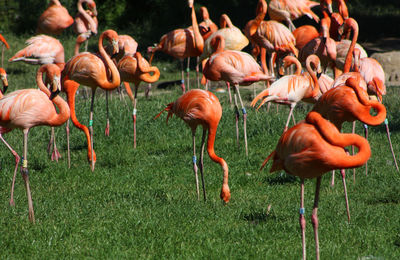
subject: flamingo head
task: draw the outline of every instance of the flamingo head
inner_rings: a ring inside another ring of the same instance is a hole
[[[95,2],[92,0],[86,0],[87,8],[92,12],[92,16],[97,16],[97,11]]]
[[[8,85],[7,75],[5,70],[2,68],[0,68],[0,76],[3,84],[3,88],[2,92],[3,94],[7,91]]]
[[[51,100],[57,96],[61,90],[61,73],[60,69],[57,65],[53,64],[49,64],[47,65],[43,65],[46,66],[46,81],[50,83],[50,93],[51,91],[50,100]]]
[[[103,32],[105,38],[108,39],[109,42],[112,46],[113,50],[112,54],[114,55],[118,53],[119,51],[119,37],[116,31],[110,29]]]
[[[322,11],[327,11],[330,16],[333,12],[332,5],[332,0],[321,0],[320,6],[321,6]]]

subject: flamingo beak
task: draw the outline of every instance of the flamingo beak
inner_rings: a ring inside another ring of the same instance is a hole
[[[190,8],[194,7],[193,6],[193,4],[194,0],[188,0],[189,9]]]
[[[89,8],[91,12],[92,12],[94,16],[97,16],[97,11],[96,6],[91,7]]]
[[[112,39],[113,53],[113,54],[117,54],[119,51],[119,49],[118,40]]]
[[[7,76],[5,75],[1,75],[1,79],[3,83],[3,90],[2,92],[3,94],[7,91],[8,87],[8,83]]]
[[[328,4],[328,11],[330,15],[333,13],[332,4]]]
[[[51,91],[50,100],[54,99],[60,92],[61,90],[60,78],[57,76],[55,76],[52,82],[52,86]]]

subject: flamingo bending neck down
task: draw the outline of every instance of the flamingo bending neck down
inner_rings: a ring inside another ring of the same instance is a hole
[[[265,166],[269,159],[272,158],[273,162],[270,172],[284,170],[291,175],[299,176],[301,180],[300,223],[302,238],[302,243],[303,259],[306,259],[306,253],[305,230],[306,227],[304,203],[304,179],[317,178],[314,204],[311,217],[311,221],[313,226],[315,239],[316,259],[319,259],[318,218],[317,212],[318,208],[319,194],[322,175],[330,170],[348,168],[358,167],[366,163],[371,155],[371,151],[368,141],[362,137],[354,134],[341,134],[335,126],[316,112],[312,111],[307,116],[305,122],[299,123],[282,134],[275,149],[262,164],[261,169]],[[346,154],[344,148],[351,145],[358,146],[359,152],[355,155],[351,156]]]
[[[114,46],[114,53],[118,53],[118,34],[112,30],[106,30],[100,36],[98,44],[99,51],[101,58],[96,55],[87,52],[79,54],[73,57],[67,62],[63,71],[63,75],[62,86],[67,95],[68,103],[71,109],[71,119],[75,126],[83,131],[86,136],[88,144],[88,159],[91,164],[92,172],[94,169],[96,159],[93,147],[93,113],[94,97],[97,86],[105,90],[112,90],[116,88],[120,85],[120,76],[117,67],[107,54],[103,46],[103,40],[106,39]],[[89,124],[89,131],[86,126],[79,123],[76,117],[75,108],[75,94],[80,84],[90,87],[92,90],[92,94]],[[69,131],[67,131],[67,136],[69,135]],[[107,107],[107,115],[108,113],[108,105]]]
[[[195,144],[195,133],[198,125],[203,126],[203,131],[201,147],[200,162],[200,170],[202,182],[204,200],[206,200],[206,195],[203,171],[203,157],[205,141],[205,135],[208,130],[207,151],[211,159],[212,160],[220,165],[223,170],[223,182],[220,197],[226,204],[229,201],[231,196],[228,184],[228,166],[224,159],[216,155],[214,149],[214,144],[218,125],[222,115],[222,108],[217,97],[212,93],[208,91],[199,89],[193,89],[184,94],[174,102],[167,105],[167,107],[158,114],[156,118],[160,116],[164,111],[168,111],[167,121],[168,123],[168,118],[174,114],[181,118],[192,129],[193,151],[193,167],[196,179],[196,184],[198,199],[200,198],[197,172]]]
[[[31,128],[39,125],[60,126],[66,122],[70,115],[70,110],[67,104],[58,94],[60,90],[60,81],[61,73],[59,67],[53,64],[48,64],[40,67],[37,73],[36,80],[38,86],[40,90],[34,89],[23,89],[12,92],[0,99],[0,134],[6,132],[10,131],[15,128],[21,128],[24,134],[24,147],[21,171],[24,180],[28,198],[29,218],[30,222],[35,222],[33,205],[31,195],[29,183],[27,154],[28,144],[28,133]],[[12,183],[10,204],[14,205],[13,195],[16,173],[20,158],[18,155],[5,140],[1,136],[1,139],[15,156],[16,162]],[[43,73],[46,73],[48,78],[51,83],[51,91],[47,89],[43,81]],[[59,109],[59,114],[55,108],[54,105]]]
[[[225,39],[220,35],[213,38],[211,43],[214,47],[215,51],[208,60],[203,70],[203,74],[208,80],[215,81],[225,81],[235,86],[235,93],[234,97],[236,110],[236,128],[237,144],[239,147],[239,137],[238,126],[239,110],[237,100],[237,95],[241,104],[243,115],[244,133],[246,156],[248,155],[247,143],[246,122],[247,115],[239,90],[239,85],[250,85],[258,81],[268,81],[273,79],[272,77],[265,74],[264,73],[261,68],[251,55],[244,52],[228,50],[224,50],[225,44]]]
[[[92,0],[79,0],[77,3],[77,8],[78,12],[75,18],[74,24],[73,26],[74,32],[78,34],[76,41],[74,52],[74,55],[77,55],[79,52],[80,45],[85,42],[85,51],[87,51],[87,47],[89,38],[93,35],[97,34],[98,23],[97,16],[97,11],[95,2]],[[86,3],[88,10],[83,9],[83,3]]]

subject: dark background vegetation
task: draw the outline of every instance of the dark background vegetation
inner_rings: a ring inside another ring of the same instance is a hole
[[[187,11],[187,0],[124,0],[96,0],[100,30],[107,28],[114,28],[120,33],[132,35],[140,44],[140,49],[159,40],[160,36],[173,29],[190,26],[190,12]],[[400,2],[396,0],[348,0],[348,4],[350,15],[358,20],[360,27],[360,41],[372,41],[384,37],[395,37],[400,35]],[[0,0],[0,31],[12,31],[17,34],[34,34],[38,17],[46,8],[49,0]],[[254,17],[257,0],[232,0],[228,2],[224,0],[215,0],[211,1],[199,0],[195,2],[196,9],[203,5],[208,8],[213,21],[217,23],[221,14],[225,13],[229,15],[234,25],[242,29],[247,21]],[[75,17],[77,0],[61,0],[62,4],[67,7],[71,16]],[[305,17],[295,21],[296,26],[307,23],[316,25],[309,18]],[[312,10],[321,16],[319,7],[316,7]],[[66,34],[73,34],[72,30],[68,29]]]

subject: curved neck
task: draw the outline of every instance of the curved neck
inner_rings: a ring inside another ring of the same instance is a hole
[[[82,5],[83,1],[84,0],[79,0],[77,4],[77,8],[79,13],[84,19],[88,24],[89,28],[92,32],[97,33],[97,26],[94,20],[84,9]]]
[[[194,4],[191,8],[192,9],[191,11],[192,25],[194,36],[194,49],[196,49],[199,53],[199,55],[203,52],[204,42],[203,38],[200,32],[194,8]]]
[[[216,132],[218,125],[214,126],[215,125],[209,125],[208,134],[207,147],[207,151],[211,160],[212,160],[217,163],[220,164],[224,172],[223,183],[224,185],[228,185],[228,167],[224,159],[216,155],[214,149],[214,145],[216,134]]]
[[[204,21],[210,19],[209,16],[209,15],[208,11],[206,7],[201,7],[200,11],[201,10],[202,17]]]
[[[249,30],[250,36],[253,36],[256,32],[261,23],[264,19],[267,11],[267,4],[266,4],[265,0],[260,0],[258,3],[256,13],[256,17],[252,22]]]
[[[308,72],[311,76],[314,84],[314,88],[312,92],[312,97],[314,97],[318,95],[319,91],[319,85],[318,80],[314,71],[311,67],[311,59],[307,59],[306,66]]]
[[[352,156],[344,154],[341,154],[341,156],[337,156],[333,161],[335,165],[332,165],[336,168],[350,168],[360,166],[364,164],[371,156],[371,152],[370,147],[368,141],[364,138],[355,134],[341,134],[337,128],[331,123],[327,120],[322,117],[319,113],[313,111],[308,114],[306,118],[306,122],[315,126],[323,138],[329,143],[334,146],[338,146],[344,148],[347,146],[354,145],[357,147],[359,152],[357,154]]]
[[[234,27],[230,19],[226,14],[222,14],[220,20],[220,27],[223,28],[229,27],[227,28],[232,28]]]
[[[351,67],[353,53],[358,37],[358,25],[357,23],[354,19],[350,18],[348,19],[347,19],[345,23],[345,27],[350,27],[353,32],[353,36],[352,41],[347,53],[343,71],[343,73],[346,73],[350,71],[350,67]]]
[[[222,36],[218,35],[212,40],[216,41],[216,46],[213,46],[215,50],[214,53],[219,53],[224,51],[225,47],[225,40]]]
[[[108,55],[105,50],[103,46],[104,33],[102,33],[99,39],[98,46],[99,51],[106,64],[107,65],[105,69],[109,68],[111,72],[111,81],[109,81],[106,76],[106,79],[100,87],[104,89],[113,89],[120,85],[120,75],[117,68],[115,64]]]
[[[348,12],[347,5],[346,5],[344,0],[337,0],[339,11],[340,14],[345,20],[349,18],[349,14]]]
[[[284,60],[288,62],[285,64],[285,68],[289,67],[290,65],[295,64],[296,70],[294,74],[295,75],[299,75],[297,76],[301,75],[301,64],[298,59],[292,56],[286,56]]]
[[[154,66],[144,66],[141,54],[137,52],[136,53],[135,55],[136,57],[138,69],[143,73],[140,75],[140,79],[145,82],[150,83],[152,83],[158,80],[160,75],[160,72],[158,68]],[[153,73],[153,75],[150,74]]]

